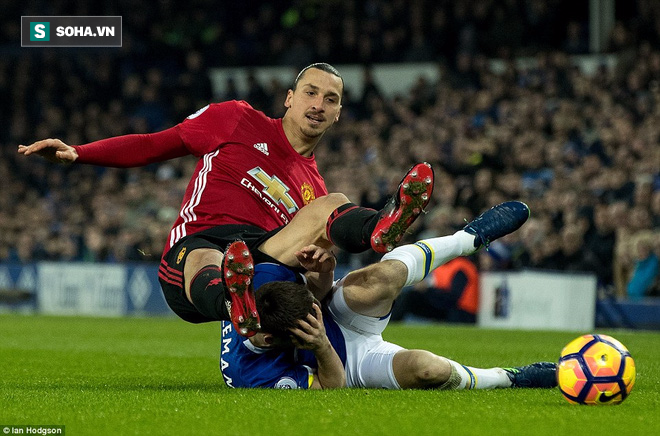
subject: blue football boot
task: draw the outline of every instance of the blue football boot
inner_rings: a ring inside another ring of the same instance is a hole
[[[514,388],[552,388],[557,386],[557,364],[550,362],[539,362],[520,367],[504,368]]]
[[[508,201],[495,206],[486,211],[469,223],[463,229],[464,231],[475,236],[474,247],[478,249],[482,246],[488,247],[491,242],[513,232],[522,226],[526,222],[530,215],[529,207],[525,203],[518,201]]]

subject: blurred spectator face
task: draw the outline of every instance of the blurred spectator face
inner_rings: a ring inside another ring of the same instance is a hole
[[[520,230],[520,234],[522,242],[531,251],[537,244],[542,243],[545,238],[546,232],[542,222],[534,218],[530,218],[526,223]]]
[[[636,206],[631,209],[628,220],[630,227],[635,230],[642,230],[651,228],[651,218],[648,209],[640,206]]]
[[[644,232],[637,234],[632,245],[632,255],[634,259],[640,261],[646,259],[650,256],[652,251],[654,247],[654,241],[655,237],[653,232]]]
[[[203,65],[203,59],[200,53],[195,51],[192,51],[187,54],[186,59],[186,66],[189,71],[197,72],[201,70]]]
[[[289,119],[299,127],[301,132],[304,136],[313,138],[319,137],[339,119],[341,107],[341,97],[343,89],[341,79],[333,74],[314,68],[310,68],[300,78],[295,90],[289,90],[284,106],[288,109],[284,118]]]
[[[544,257],[549,257],[561,250],[562,244],[562,239],[559,234],[550,234],[547,235],[543,245],[542,244],[540,249]]]
[[[592,177],[597,175],[602,169],[602,164],[600,158],[594,154],[590,154],[585,157],[583,161],[583,165],[584,175],[587,177]]]
[[[478,193],[484,194],[492,189],[493,182],[493,178],[492,169],[484,168],[477,171],[475,175],[474,184],[475,191]]]
[[[628,208],[625,202],[620,201],[613,203],[609,206],[609,221],[615,225],[628,222]]]
[[[660,190],[657,190],[653,192],[650,205],[651,205],[651,211],[655,217],[660,217]]]
[[[562,241],[562,250],[565,255],[571,255],[579,251],[583,243],[583,236],[578,227],[574,226],[569,226],[564,228],[561,235]]]
[[[520,174],[512,172],[508,172],[497,176],[496,184],[498,189],[505,193],[507,195],[511,197],[515,197],[519,195],[522,190],[522,180]]]
[[[638,180],[635,186],[634,197],[634,201],[635,205],[640,206],[648,207],[651,202],[652,190],[652,186],[651,182],[650,177],[648,179]]]

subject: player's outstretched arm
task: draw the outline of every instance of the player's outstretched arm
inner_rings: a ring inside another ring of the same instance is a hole
[[[18,149],[18,153],[28,156],[34,153],[38,154],[52,162],[59,163],[71,163],[75,161],[79,163],[121,168],[137,167],[184,156],[190,154],[178,133],[177,128],[173,127],[159,132],[148,134],[132,134],[108,138],[81,145],[70,146],[57,139],[48,139],[36,142],[28,146],[20,145]]]
[[[299,320],[299,326],[291,330],[294,345],[298,348],[311,350],[314,354],[318,364],[318,368],[313,382],[310,388],[317,389],[323,389],[340,388],[346,386],[346,377],[344,368],[341,360],[330,342],[327,336],[322,316],[321,310],[318,304],[314,303],[313,308],[316,315],[308,314],[306,320]]]
[[[23,145],[18,145],[18,153],[27,156],[34,154],[41,156],[51,162],[56,163],[73,163],[78,158],[78,154],[75,148],[66,144],[62,140],[49,138],[35,142],[27,146]]]

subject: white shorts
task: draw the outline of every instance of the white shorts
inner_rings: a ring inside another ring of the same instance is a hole
[[[348,306],[343,295],[343,279],[334,283],[328,307],[330,313],[341,329],[346,343],[346,363],[345,368],[348,387],[400,389],[393,372],[392,362],[395,354],[404,349],[397,345],[383,340],[382,333],[390,320],[390,314],[382,318],[370,317],[353,312]]]

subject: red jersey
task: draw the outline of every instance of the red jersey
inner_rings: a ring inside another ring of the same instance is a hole
[[[269,231],[288,223],[298,210],[317,197],[328,194],[325,184],[318,171],[314,156],[304,157],[295,151],[285,136],[281,119],[271,119],[245,102],[230,101],[206,106],[175,127],[187,149],[200,159],[184,195],[181,210],[171,232],[166,251],[182,237],[214,226],[226,224],[249,224]]]
[[[242,101],[229,101],[204,107],[173,128],[150,135],[129,135],[107,139],[76,147],[79,162],[106,166],[125,167],[140,166],[190,154],[200,158],[185,193],[179,215],[175,222],[164,250],[164,254],[182,237],[219,225],[230,224],[247,224],[269,231],[288,223],[298,210],[316,198],[327,194],[327,188],[318,171],[314,157],[304,157],[295,151],[285,136],[281,119],[271,119]]]

